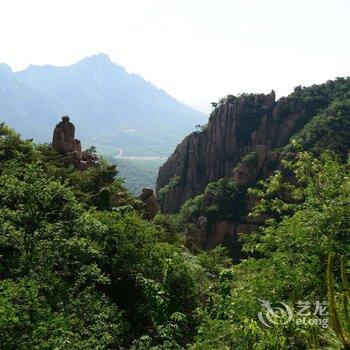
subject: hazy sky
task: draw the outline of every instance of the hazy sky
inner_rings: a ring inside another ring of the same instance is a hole
[[[350,0],[344,0],[135,0],[0,0],[0,61],[9,64],[15,71],[31,64],[69,65],[86,56],[101,52],[107,53],[113,61],[123,66],[130,72],[137,73],[180,100],[198,109],[209,110],[211,102],[225,95],[243,92],[269,92],[273,87],[279,96],[287,94],[297,85],[308,85],[336,77],[350,75]]]

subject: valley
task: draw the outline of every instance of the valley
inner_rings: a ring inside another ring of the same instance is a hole
[[[5,64],[0,64],[0,120],[17,130],[25,138],[32,138],[37,142],[51,142],[50,135],[56,119],[63,115],[70,115],[79,127],[78,136],[87,147],[95,146],[99,153],[114,162],[113,158],[117,156],[125,161],[119,161],[120,171],[124,176],[131,191],[135,192],[141,188],[143,183],[154,186],[158,168],[181,139],[197,125],[205,122],[206,115],[178,101],[138,75],[127,73],[124,68],[112,62],[107,55],[101,53],[84,59],[68,67],[42,66],[31,66],[15,73]],[[145,170],[136,178],[128,178],[134,166]],[[121,169],[125,165],[128,169]],[[126,163],[127,159],[133,162]]]
[[[166,161],[165,154],[145,151],[140,154],[120,145],[114,147],[109,159],[80,139],[81,121],[65,116],[56,119],[51,143],[39,143],[23,138],[5,123],[0,124],[0,349],[49,349],[210,350],[214,349],[259,350],[320,349],[324,346],[333,350],[346,349],[348,336],[348,284],[350,253],[350,172],[349,163],[350,139],[350,78],[346,77],[307,87],[296,87],[290,95],[276,100],[275,93],[231,95],[222,98],[211,113],[208,124],[186,135]],[[324,306],[307,315],[299,315],[293,308],[310,304]]]

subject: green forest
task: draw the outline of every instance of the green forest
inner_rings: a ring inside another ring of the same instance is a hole
[[[304,127],[297,130],[284,150],[281,165],[271,176],[254,183],[246,192],[258,199],[248,215],[252,218],[262,216],[267,218],[255,233],[239,235],[239,256],[222,244],[209,251],[202,250],[196,241],[194,218],[204,215],[213,221],[222,219],[235,220],[245,208],[241,190],[230,177],[208,184],[204,193],[187,201],[178,214],[157,214],[152,221],[147,216],[145,204],[126,189],[116,167],[100,156],[95,165],[84,170],[78,170],[49,145],[22,139],[18,133],[4,124],[0,127],[0,349],[9,350],[93,349],[166,350],[186,349],[199,350],[350,349],[350,161],[348,156],[350,135],[350,102],[347,90],[325,102],[327,91],[310,89],[301,94],[296,88],[292,103],[319,92],[318,107],[312,95],[310,110],[314,115]],[[244,160],[255,162],[253,153]],[[289,99],[284,108],[293,108]],[[344,88],[344,80],[339,80],[337,84]],[[169,186],[177,186],[175,177]]]

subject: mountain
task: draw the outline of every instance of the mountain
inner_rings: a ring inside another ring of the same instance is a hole
[[[75,64],[67,67],[43,66],[31,65],[22,71],[14,72],[4,64],[0,65],[0,119],[18,131],[25,137],[41,142],[50,142],[53,128],[62,115],[69,115],[77,127],[78,135],[85,147],[95,144],[100,152],[112,156],[122,149],[124,156],[133,155],[142,156],[161,156],[168,155],[182,137],[204,121],[205,115],[176,100],[138,75],[127,73],[124,68],[113,63],[107,55],[101,54],[86,58]]]
[[[157,191],[162,211],[168,213],[184,211],[191,221],[201,229],[204,221],[203,238],[203,248],[210,249],[226,240],[232,243],[238,233],[255,231],[261,222],[252,220],[246,216],[254,201],[247,191],[247,187],[256,186],[258,180],[268,177],[275,170],[281,168],[280,160],[287,153],[294,152],[290,139],[296,139],[303,148],[317,152],[324,149],[330,149],[338,153],[344,159],[350,149],[349,137],[350,133],[350,78],[339,78],[320,85],[314,85],[310,87],[297,87],[293,93],[276,101],[274,91],[267,95],[259,94],[244,94],[238,97],[231,95],[221,100],[210,116],[208,125],[201,131],[190,134],[176,148],[174,152],[159,170],[157,182]]]

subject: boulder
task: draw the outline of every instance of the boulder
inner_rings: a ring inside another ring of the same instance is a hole
[[[81,141],[75,138],[75,128],[74,124],[70,122],[70,118],[67,116],[63,116],[62,121],[57,124],[54,130],[53,135],[52,144],[53,148],[63,155],[68,156],[69,162],[73,164],[77,168],[83,170],[93,165],[91,160],[82,159],[83,155]]]
[[[59,152],[65,155],[76,151],[78,155],[81,159],[82,150],[81,152],[81,145],[80,141],[74,138],[75,134],[75,128],[74,124],[70,122],[70,118],[67,116],[62,117],[62,121],[57,124],[54,130],[52,144],[55,149]]]
[[[146,208],[146,219],[151,220],[152,220],[159,211],[159,206],[155,195],[153,190],[149,188],[144,188],[139,196],[142,202],[145,204]]]

